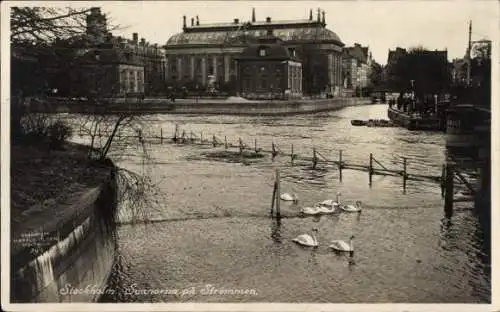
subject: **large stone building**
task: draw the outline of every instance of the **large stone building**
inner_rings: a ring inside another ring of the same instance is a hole
[[[120,74],[120,79],[128,76],[127,81],[132,82],[131,77],[143,77],[142,81],[136,79],[135,83],[134,92],[143,92],[147,95],[153,95],[163,93],[166,88],[166,60],[164,50],[156,44],[152,45],[143,38],[139,42],[139,37],[137,33],[133,34],[132,39],[112,36],[107,30],[107,19],[105,15],[101,13],[100,8],[92,8],[86,19],[87,25],[87,31],[83,38],[89,48],[100,48],[122,50],[112,52],[108,51],[103,53],[110,55],[114,55],[113,60],[123,62],[122,70],[126,71],[127,65],[133,64],[133,69],[129,69],[135,73]],[[144,70],[137,70],[136,66],[142,66]],[[120,87],[119,90],[127,90],[131,88]],[[123,81],[117,80],[117,84],[123,84]]]
[[[269,30],[268,36],[259,39],[257,43],[248,45],[236,59],[238,64],[237,73],[239,84],[239,92],[242,97],[253,99],[265,98],[266,99],[282,99],[297,98],[302,96],[302,65],[293,48],[287,48],[279,38],[273,36],[272,30]]]
[[[344,45],[336,33],[326,28],[325,13],[318,11],[315,19],[311,9],[308,19],[285,21],[272,21],[269,16],[263,21],[257,21],[254,9],[250,21],[242,21],[235,19],[229,23],[205,24],[200,22],[198,17],[192,18],[189,26],[185,15],[183,19],[183,31],[170,37],[165,46],[167,62],[167,72],[168,82],[172,84],[180,84],[193,83],[207,89],[210,77],[214,77],[218,85],[234,83],[238,81],[237,58],[249,44],[255,43],[270,31],[277,37],[282,40],[284,46],[294,50],[298,59],[302,60],[302,89],[305,94],[323,94],[340,95],[342,84],[342,49]]]
[[[368,47],[362,47],[359,43],[355,43],[353,47],[348,47],[344,48],[343,59],[343,86],[346,91],[356,92],[358,93],[369,86],[372,61],[372,56]]]

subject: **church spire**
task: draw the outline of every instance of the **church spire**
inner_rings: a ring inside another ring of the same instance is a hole
[[[256,22],[255,9],[256,8],[252,8],[252,22]]]

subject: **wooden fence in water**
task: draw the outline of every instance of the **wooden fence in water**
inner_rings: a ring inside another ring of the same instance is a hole
[[[252,146],[247,144],[239,137],[237,144],[230,143],[226,136],[222,139],[215,135],[204,136],[202,131],[198,136],[192,132],[180,131],[177,124],[173,136],[165,136],[163,129],[161,127],[159,134],[146,137],[145,138],[140,130],[134,135],[130,134],[126,135],[116,134],[118,139],[125,137],[143,140],[148,139],[148,143],[153,143],[190,144],[210,146],[214,148],[219,148],[223,147],[227,151],[234,150],[241,155],[249,151],[256,154],[268,154],[271,158],[273,162],[277,156],[288,157],[292,166],[297,165],[302,165],[306,162],[311,164],[312,169],[318,169],[318,166],[325,165],[339,169],[339,180],[342,181],[343,174],[343,170],[354,170],[368,172],[368,182],[371,187],[373,175],[401,177],[403,193],[406,193],[407,181],[425,181],[439,184],[442,196],[445,200],[445,211],[446,215],[451,216],[453,209],[453,202],[464,201],[473,201],[476,190],[453,163],[442,164],[441,175],[428,175],[408,172],[408,158],[402,157],[401,168],[389,168],[385,166],[370,153],[366,164],[349,162],[344,159],[342,150],[338,150],[337,160],[327,157],[315,148],[313,148],[309,157],[300,155],[294,151],[294,145],[290,144],[289,152],[284,152],[275,142],[272,142],[269,150],[258,146],[258,142],[255,138]],[[460,198],[454,198],[454,184],[459,184],[464,185],[472,196],[468,196]],[[98,136],[105,136],[107,133],[99,133]]]

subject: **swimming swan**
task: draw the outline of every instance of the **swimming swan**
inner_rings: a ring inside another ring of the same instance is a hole
[[[321,207],[317,206],[313,206],[315,207],[305,207],[300,210],[300,211],[302,214],[311,215],[317,215],[322,213]]]
[[[354,235],[352,235],[350,239],[349,243],[347,243],[344,241],[340,240],[336,240],[332,241],[329,247],[335,250],[340,251],[350,252],[354,251],[353,245],[352,240],[353,242]]]
[[[319,210],[321,214],[329,214],[334,213],[337,208],[336,206],[331,206],[331,208],[326,207],[328,206],[322,206],[321,204],[318,208],[318,210]]]
[[[298,198],[296,194],[295,193],[291,195],[292,194],[286,193],[282,194],[281,193],[280,198],[281,200],[288,201],[298,202]]]
[[[319,203],[318,204],[322,206],[335,207],[340,206],[339,197],[341,194],[340,192],[337,192],[336,196],[336,200],[331,199],[325,200]]]
[[[316,234],[318,230],[314,228],[313,230],[312,228],[312,233],[311,235],[307,234],[304,234],[300,235],[292,240],[298,244],[311,247],[317,247],[318,245],[318,243],[315,235],[314,234],[315,232]]]
[[[340,207],[343,211],[350,212],[361,212],[362,208],[362,202],[360,201],[356,201],[356,205],[340,205]]]

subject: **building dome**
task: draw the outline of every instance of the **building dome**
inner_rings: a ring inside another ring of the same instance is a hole
[[[254,29],[252,30],[239,31],[231,30],[227,31],[187,32],[179,33],[171,36],[167,42],[166,46],[189,45],[211,45],[235,43],[239,41],[244,44],[244,38],[253,37],[263,37],[268,32],[264,29]],[[280,39],[286,42],[296,42],[305,43],[309,42],[313,43],[334,43],[341,46],[344,45],[337,34],[330,30],[320,27],[301,27],[297,28],[293,28],[273,29],[273,34]]]

